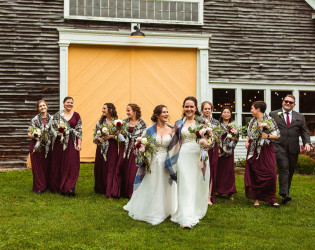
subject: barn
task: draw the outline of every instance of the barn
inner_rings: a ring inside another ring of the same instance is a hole
[[[315,107],[313,103],[315,96],[315,0],[309,0],[214,0],[54,0],[0,0],[0,71],[0,168],[25,167],[28,151],[27,128],[30,120],[36,113],[36,101],[43,98],[48,102],[51,115],[62,108],[62,100],[67,94],[74,97],[75,111],[80,113],[83,120],[83,148],[81,154],[81,162],[93,162],[96,147],[92,143],[93,128],[100,116],[103,103],[112,102],[117,106],[119,118],[124,118],[126,105],[134,102],[141,106],[144,120],[150,125],[149,118],[154,107],[159,104],[166,104],[171,112],[171,124],[180,117],[182,101],[188,95],[196,96],[200,102],[207,100],[213,102],[215,108],[213,116],[217,118],[223,105],[230,105],[234,111],[234,117],[239,125],[246,124],[250,118],[250,103],[254,100],[265,100],[268,106],[267,111],[278,109],[284,96],[289,93],[296,95],[296,111],[304,114],[313,141],[315,141]],[[244,140],[240,140],[236,150],[236,158],[245,157]],[[134,38],[129,35],[138,28],[145,34],[145,38]]]

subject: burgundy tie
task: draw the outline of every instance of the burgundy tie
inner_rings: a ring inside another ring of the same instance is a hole
[[[289,112],[286,112],[287,116],[286,117],[286,122],[288,128],[290,125]]]

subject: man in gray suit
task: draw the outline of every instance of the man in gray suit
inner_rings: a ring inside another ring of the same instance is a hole
[[[284,204],[291,200],[289,193],[290,188],[292,179],[300,151],[299,140],[299,136],[301,136],[303,143],[307,152],[309,152],[311,148],[310,145],[310,137],[309,132],[306,127],[305,119],[303,115],[297,112],[293,111],[295,104],[295,97],[292,95],[287,95],[284,99],[282,103],[282,109],[270,112],[270,116],[275,120],[279,128],[280,132],[280,138],[274,142],[274,147],[276,155],[276,159],[278,164],[279,170],[279,193],[282,197],[282,203]]]

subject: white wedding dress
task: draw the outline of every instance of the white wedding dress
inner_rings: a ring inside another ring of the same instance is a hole
[[[201,169],[199,164],[201,149],[199,145],[196,141],[196,136],[188,131],[188,127],[183,127],[181,133],[182,140],[182,145],[179,153],[179,157],[177,163],[177,168],[178,210],[171,218],[172,221],[178,223],[183,227],[191,227],[197,224],[200,219],[204,217],[207,211],[208,205],[209,184],[210,174],[209,161],[206,161],[207,165],[205,177],[204,181]]]
[[[128,204],[124,206],[125,210],[129,211],[129,215],[132,219],[145,221],[154,225],[161,223],[169,216],[175,213],[177,208],[176,184],[174,181],[171,186],[168,181],[169,179],[169,175],[164,168],[164,164],[167,153],[167,148],[171,140],[171,135],[165,135],[162,142],[160,136],[157,134],[156,141],[157,152],[153,157],[150,165],[151,173],[147,173],[144,177],[139,187],[134,192]]]

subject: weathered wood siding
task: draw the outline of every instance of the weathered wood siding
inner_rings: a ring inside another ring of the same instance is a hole
[[[303,0],[282,0],[278,1],[262,0],[218,0],[214,1],[205,1],[204,13],[205,25],[202,29],[213,34],[210,44],[209,67],[210,81],[237,82],[244,81],[248,82],[255,81],[260,81],[273,82],[277,81],[294,82],[315,82],[315,20],[312,20],[312,15],[315,11]]]
[[[223,82],[236,81],[260,81],[273,82],[277,81],[304,82],[314,82],[315,76],[315,22],[311,17],[313,9],[303,0],[275,1],[263,0],[218,0],[204,2],[204,16],[205,26],[193,26],[142,24],[142,30],[170,32],[204,32],[213,34],[210,44],[209,70],[210,80]],[[30,119],[37,113],[35,109],[36,101],[43,98],[48,101],[50,114],[58,111],[59,97],[59,52],[57,27],[110,30],[130,29],[130,23],[114,23],[90,21],[68,20],[63,20],[63,0],[0,0],[0,120],[0,167],[25,167],[29,141],[26,136],[26,132]]]

